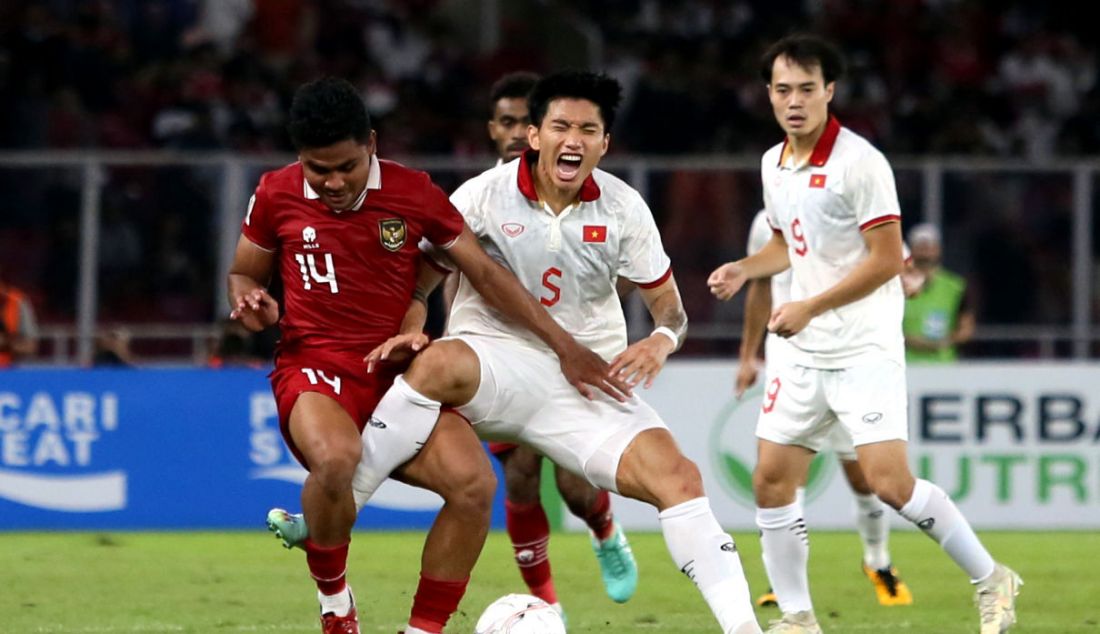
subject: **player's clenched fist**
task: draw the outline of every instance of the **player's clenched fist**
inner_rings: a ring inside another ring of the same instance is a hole
[[[720,300],[725,301],[729,299],[738,292],[748,279],[738,262],[729,262],[715,269],[708,278],[708,286],[712,294]]]
[[[277,302],[262,288],[257,287],[234,297],[234,307],[230,314],[230,318],[239,321],[248,329],[253,332],[258,332],[278,322],[279,316],[279,310]]]
[[[783,304],[774,310],[767,326],[769,331],[774,333],[781,337],[788,338],[795,335],[806,327],[814,315],[808,303],[804,301],[796,301]]]

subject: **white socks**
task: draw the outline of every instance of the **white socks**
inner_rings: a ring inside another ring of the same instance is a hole
[[[346,586],[344,590],[334,595],[326,595],[318,591],[317,595],[320,605],[321,614],[332,613],[339,617],[347,616],[353,604],[353,600],[351,592],[350,586]]]
[[[939,544],[947,553],[970,577],[973,583],[986,578],[993,572],[995,564],[991,556],[978,539],[970,525],[944,491],[929,481],[918,479],[911,498],[899,511],[902,516],[914,523]]]
[[[707,497],[700,497],[663,510],[658,516],[667,546],[676,565],[695,583],[726,634],[737,632],[760,632],[759,628],[752,629],[756,622],[748,586],[734,541],[719,525],[712,512]]]
[[[812,610],[808,579],[807,566],[809,552],[808,533],[804,522],[801,504],[797,501],[789,505],[776,508],[757,508],[756,522],[761,531],[762,554],[767,574],[783,614]]]
[[[889,554],[888,545],[890,527],[885,504],[874,494],[863,495],[856,493],[854,497],[856,504],[856,524],[863,546],[864,555],[863,560],[864,564],[873,570],[883,570],[892,564]]]
[[[362,438],[363,452],[352,483],[357,512],[362,509],[377,489],[396,468],[413,458],[428,439],[438,420],[441,404],[419,393],[406,382],[402,376],[398,376],[378,404],[363,431]]]

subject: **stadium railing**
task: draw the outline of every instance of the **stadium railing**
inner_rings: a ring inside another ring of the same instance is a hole
[[[991,356],[1086,358],[1097,355],[1099,335],[1094,311],[1095,223],[1100,160],[1056,160],[1043,163],[964,157],[893,158],[905,220],[930,222],[944,228],[946,262],[961,264],[982,297],[979,306],[988,306],[996,289],[1030,290],[1008,313],[980,323],[973,347]],[[104,310],[102,233],[105,206],[111,205],[112,189],[125,188],[129,180],[156,172],[172,174],[201,173],[190,186],[201,203],[187,214],[187,221],[201,224],[212,235],[201,300],[207,315],[172,323],[143,318],[125,324],[133,340],[170,342],[154,360],[190,364],[206,357],[224,304],[225,278],[249,196],[260,172],[294,161],[292,155],[246,155],[226,153],[44,151],[40,152],[0,152],[0,186],[8,182],[38,181],[11,211],[0,214],[0,229],[37,237],[21,247],[50,243],[45,236],[53,219],[47,185],[63,180],[76,194],[70,212],[77,219],[75,271],[71,305],[46,314],[70,314],[76,317],[46,320],[41,334],[48,343],[37,362],[53,364],[90,364],[96,338],[120,322],[118,314]],[[758,156],[701,156],[667,157],[611,155],[601,165],[642,191],[658,219],[692,318],[689,353],[704,354],[733,352],[740,332],[740,305],[717,306],[696,289],[716,262],[741,256],[749,222],[760,204]],[[394,157],[399,161],[427,171],[447,190],[493,163],[489,157]],[[1031,276],[1028,280],[1008,280],[996,288],[997,274],[988,258],[988,247],[1007,235],[1007,261],[1022,262]],[[636,296],[626,303],[633,336],[648,332],[644,307]],[[159,210],[147,202],[143,222],[152,222]],[[17,270],[15,277],[35,282],[36,273]],[[1001,234],[987,232],[990,226],[1004,229]]]

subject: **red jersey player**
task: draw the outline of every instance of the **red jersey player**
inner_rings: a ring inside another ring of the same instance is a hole
[[[485,254],[443,192],[423,173],[375,157],[376,139],[360,94],[346,81],[329,78],[301,86],[293,100],[288,131],[300,154],[297,163],[263,175],[249,206],[229,278],[230,315],[255,332],[272,325],[279,319],[279,306],[264,288],[277,266],[285,287],[285,313],[280,323],[282,334],[271,379],[285,442],[309,473],[302,490],[302,504],[311,532],[303,544],[311,574],[317,583],[324,633],[359,633],[355,602],[345,581],[347,553],[356,513],[351,481],[364,450],[361,434],[374,408],[393,380],[390,372],[368,374],[361,360],[369,351],[400,332],[415,294],[422,238],[443,249],[499,311],[529,328],[557,352],[564,372],[579,391],[590,395],[590,384],[611,394],[630,391],[621,380],[608,377],[607,364],[564,332],[511,275]],[[473,432],[453,414],[445,414],[429,440],[430,430],[392,423],[366,457],[387,473],[397,467],[397,477],[437,491],[446,502],[427,540],[410,628],[440,629],[459,602],[488,527],[470,531],[470,518],[486,517],[496,480]],[[406,464],[387,464],[388,436],[403,444],[412,439],[422,450]]]

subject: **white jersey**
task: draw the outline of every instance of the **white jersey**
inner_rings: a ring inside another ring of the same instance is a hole
[[[664,250],[652,213],[639,193],[617,177],[598,169],[582,185],[579,201],[556,215],[537,198],[530,166],[538,155],[531,151],[521,158],[490,169],[460,186],[450,198],[488,254],[516,275],[520,282],[577,341],[609,360],[627,347],[626,322],[616,289],[616,280],[620,275],[644,288],[656,287],[671,276],[670,260]],[[491,308],[463,277],[459,285],[448,324],[449,335],[475,334],[518,339],[545,350],[545,344],[529,331],[513,323]]]
[[[765,205],[771,227],[781,231],[787,243],[792,272],[790,300],[797,301],[820,294],[836,285],[869,255],[861,233],[883,223],[900,221],[900,209],[893,174],[885,157],[867,141],[831,117],[808,162],[797,167],[784,157],[785,141],[764,153],[761,170]],[[904,342],[901,329],[904,301],[900,279],[895,277],[863,298],[815,317],[805,329],[790,339],[793,363],[808,367],[834,369],[878,359],[904,360]]]

